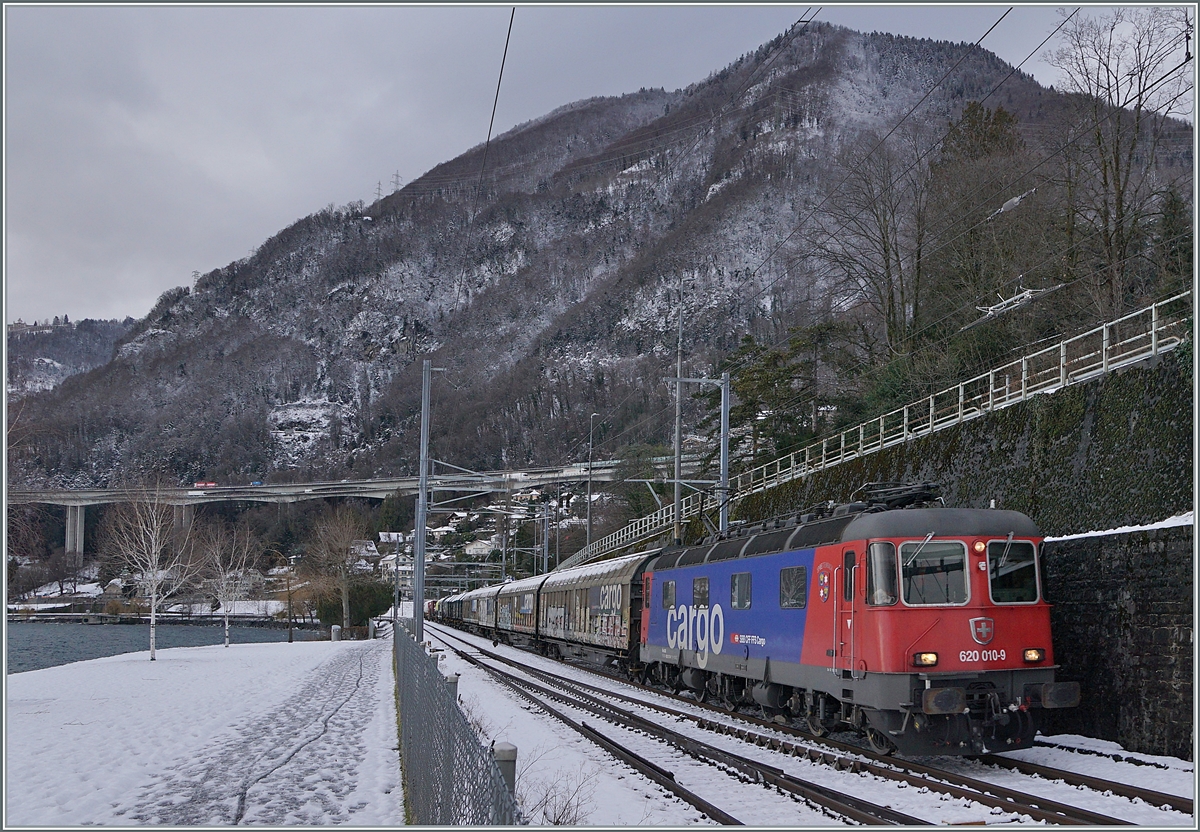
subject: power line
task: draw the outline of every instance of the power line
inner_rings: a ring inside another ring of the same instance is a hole
[[[966,59],[971,54],[970,50],[965,50],[963,54],[923,96],[901,118],[884,137],[877,142],[860,161],[860,165],[868,158],[889,138],[900,128],[903,124]],[[848,172],[832,191],[816,206],[811,210],[806,218],[796,225],[790,233],[766,255],[763,260],[751,273],[748,277],[753,277],[787,242],[832,196],[849,178],[851,174]],[[980,37],[973,45],[977,47],[1006,17],[1013,10],[1010,6]],[[751,301],[781,278],[777,278],[747,300]],[[609,412],[625,403],[631,397],[627,396],[625,400],[610,409]],[[642,423],[647,420],[641,420],[634,425]],[[605,445],[610,440],[605,440]],[[1009,78],[1014,73],[1010,73]]]
[[[480,169],[479,178],[471,213],[468,217],[465,232],[466,237],[463,249],[463,268],[456,286],[455,301],[457,303],[462,290],[462,284],[465,279],[468,266],[470,234],[478,208],[479,195],[481,191],[494,124],[503,75],[515,14],[515,7],[513,7],[510,16],[503,55],[500,67],[492,111]]]
[[[1088,134],[1083,129],[1077,133],[1075,137],[1059,148],[1052,153],[1038,161],[1034,166],[1015,179],[1011,184],[1015,184],[1021,181],[1057,156],[1063,153],[1072,145]],[[986,219],[980,221],[959,233],[953,238],[939,245],[932,249],[927,249],[923,250],[921,256],[923,260],[943,250],[966,234],[986,223]],[[980,193],[986,188],[994,184],[998,181],[997,177],[993,177],[974,190],[958,200],[960,204],[975,195]],[[1071,19],[1069,15],[1037,48],[1024,60],[1028,61],[1032,56],[1038,50]],[[901,173],[901,177],[907,173],[937,146],[935,142],[911,164],[905,171]],[[750,301],[759,296],[765,291],[779,281],[783,275],[768,282],[765,286],[749,298]],[[791,338],[788,336],[773,344],[769,345],[763,345],[762,349],[763,351],[774,348],[781,345]],[[941,233],[945,233],[961,222],[966,221],[969,217],[964,212],[959,220],[953,222]],[[984,100],[998,90],[1001,85],[1015,74],[1011,72],[1008,76],[983,99]],[[909,333],[905,335],[901,342],[909,341],[923,330],[913,333]],[[800,260],[801,255],[787,261],[784,267],[792,265]],[[751,355],[746,357],[740,365],[744,366],[750,361],[754,360],[755,356]],[[1096,119],[1094,126],[1098,126],[1101,119]],[[890,184],[894,185],[896,181],[899,181],[899,176],[896,180],[892,180]],[[1168,73],[1168,76],[1179,68],[1177,67]],[[1111,118],[1111,113],[1102,117],[1105,118]],[[840,228],[845,228],[847,224],[843,223]],[[944,141],[945,137],[948,133],[943,135],[941,140]],[[1184,90],[1179,95],[1185,94],[1188,91]],[[774,254],[774,250],[767,258],[768,259]],[[1003,286],[1010,285],[1012,281],[1008,283],[1001,285]],[[860,210],[856,217],[861,215],[862,211]],[[832,271],[830,269],[824,273],[828,274]],[[855,218],[851,218],[848,222]]]

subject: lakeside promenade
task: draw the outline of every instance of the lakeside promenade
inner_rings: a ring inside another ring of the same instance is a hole
[[[9,675],[5,681],[7,731],[5,735],[5,826],[138,825],[316,825],[395,826],[404,822],[397,743],[391,639],[364,641],[277,642],[163,649],[154,663],[144,651]]]

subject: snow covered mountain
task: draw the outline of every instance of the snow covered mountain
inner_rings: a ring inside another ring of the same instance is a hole
[[[804,265],[812,247],[805,216],[820,208],[838,154],[864,134],[882,135],[928,94],[908,123],[939,128],[1010,75],[1011,67],[981,48],[813,25],[797,35],[782,36],[685,90],[651,90],[572,103],[492,140],[480,188],[481,146],[445,163],[376,203],[332,207],[299,220],[262,244],[254,254],[169,292],[119,340],[112,362],[27,399],[44,429],[21,438],[10,451],[10,483],[80,485],[105,483],[123,470],[162,469],[182,481],[361,477],[414,471],[422,358],[448,370],[435,381],[433,454],[458,464],[485,468],[585,458],[590,413],[604,413],[604,436],[625,432],[617,445],[667,440],[679,283],[683,285],[687,366],[702,374],[747,332],[774,335],[827,309],[834,296]],[[1049,117],[1061,97],[1018,72],[990,99],[1032,126]]]

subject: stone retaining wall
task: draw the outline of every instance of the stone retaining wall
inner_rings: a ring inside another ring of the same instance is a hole
[[[1052,627],[1056,659],[1061,666],[1058,679],[1079,681],[1082,693],[1080,708],[1049,712],[1043,733],[1072,733],[1119,742],[1126,750],[1192,759],[1194,722],[1193,679],[1193,526],[1178,527],[1048,542],[1044,548],[1043,573],[1047,598],[1053,604]]]

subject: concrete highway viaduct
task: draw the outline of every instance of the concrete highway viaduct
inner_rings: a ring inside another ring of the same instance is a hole
[[[195,487],[83,489],[9,489],[6,496],[9,505],[38,504],[66,507],[65,551],[80,563],[84,549],[84,520],[87,507],[146,499],[154,496],[175,508],[176,526],[190,526],[196,505],[224,502],[290,503],[311,500],[352,497],[381,500],[391,495],[415,495],[418,490],[418,476],[341,481]],[[508,493],[551,485],[617,481],[620,459],[568,464],[560,467],[538,468],[517,471],[469,472],[461,469],[429,477],[432,492],[479,492]],[[654,459],[655,468],[665,472],[672,464],[670,458]]]

